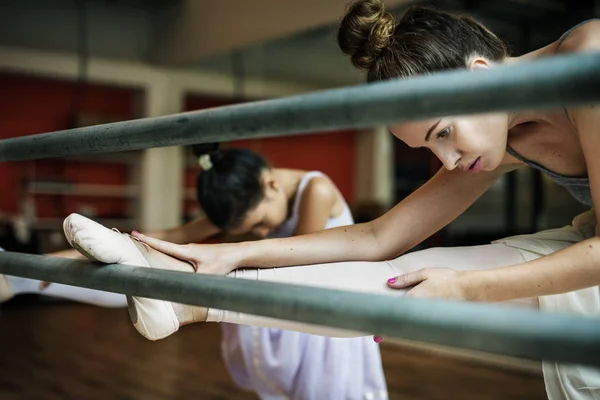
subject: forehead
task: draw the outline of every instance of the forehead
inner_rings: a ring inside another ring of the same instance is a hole
[[[264,199],[257,206],[250,210],[246,212],[242,221],[239,225],[234,228],[228,229],[229,234],[243,234],[249,232],[256,224],[261,222],[265,215],[268,210],[266,206]]]
[[[398,124],[389,125],[390,132],[396,137],[412,147],[417,147],[422,146],[425,140],[425,137],[428,131],[435,123],[439,121],[439,118],[436,118],[419,121],[414,121]]]

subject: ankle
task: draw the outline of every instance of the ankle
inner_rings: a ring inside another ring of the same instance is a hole
[[[176,316],[179,322],[179,326],[182,326],[198,322],[205,322],[207,317],[208,311],[206,307],[193,306],[177,303],[171,303]]]
[[[152,248],[136,239],[130,237],[130,239],[137,248],[148,263],[151,268],[164,269],[191,273],[195,273],[193,266],[186,262],[179,260],[164,253],[162,253]]]

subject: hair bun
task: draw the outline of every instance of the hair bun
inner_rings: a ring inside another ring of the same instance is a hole
[[[389,45],[394,35],[395,25],[394,17],[389,13],[384,11],[384,6],[381,0],[358,0],[351,4],[339,27],[337,37],[338,45],[344,53],[350,55],[352,64],[358,68],[369,70],[382,53]]]
[[[192,151],[195,157],[198,158],[203,155],[206,154],[219,150],[220,143],[201,143],[199,144],[194,144],[190,147],[192,147]]]
[[[219,151],[220,143],[203,143],[201,144],[196,144],[192,145],[192,151],[194,155],[198,160],[198,162],[202,170],[206,172],[212,169],[223,157],[222,151]]]

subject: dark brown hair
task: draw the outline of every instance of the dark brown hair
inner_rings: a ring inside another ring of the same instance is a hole
[[[247,149],[239,148],[219,149],[218,144],[198,144],[191,147],[195,157],[208,156],[211,164],[210,168],[199,173],[196,183],[196,191],[199,204],[209,220],[216,226],[223,230],[231,229],[240,225],[247,213],[258,205],[264,198],[264,189],[262,181],[262,172],[270,167],[266,160],[256,153]]]
[[[469,57],[480,56],[493,61],[500,61],[507,56],[506,46],[500,39],[480,23],[468,16],[456,15],[429,7],[419,6],[409,7],[396,25],[392,15],[385,11],[381,0],[358,0],[351,4],[338,29],[337,39],[339,46],[344,53],[350,55],[354,66],[367,71],[368,82],[399,78],[405,78],[413,75],[426,74],[442,70],[465,68]]]

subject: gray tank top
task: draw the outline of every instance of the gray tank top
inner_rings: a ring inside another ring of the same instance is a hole
[[[587,206],[593,206],[590,189],[590,185],[588,177],[575,177],[565,176],[551,171],[537,163],[523,157],[513,149],[507,145],[507,152],[514,157],[535,169],[539,170],[551,178],[554,182],[563,187],[579,202]],[[570,33],[578,27],[594,19],[591,19],[580,23],[569,30],[562,36],[557,47],[557,50]]]

